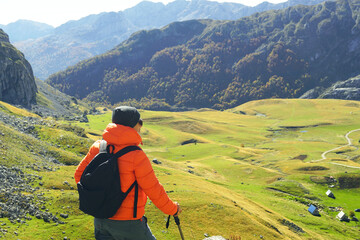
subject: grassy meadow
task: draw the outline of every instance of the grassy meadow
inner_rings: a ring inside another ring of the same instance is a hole
[[[348,135],[353,144],[349,145],[344,135],[353,130],[360,129],[360,103],[354,101],[332,100],[272,99],[249,102],[227,111],[218,111],[207,109],[185,112],[140,111],[145,126],[142,128],[143,148],[150,160],[157,159],[163,164],[153,164],[156,174],[172,199],[182,205],[183,213],[180,217],[182,229],[186,239],[204,239],[205,235],[212,236],[220,235],[231,240],[246,239],[356,239],[360,237],[360,226],[356,221],[342,222],[336,219],[337,212],[332,207],[342,209],[346,214],[360,207],[360,188],[347,188],[328,181],[329,177],[355,177],[360,175],[360,130]],[[93,239],[93,231],[92,218],[81,213],[78,209],[76,186],[73,177],[76,163],[80,161],[93,141],[100,139],[103,130],[111,119],[111,111],[98,115],[88,115],[89,123],[67,122],[56,122],[50,126],[41,125],[36,127],[39,138],[34,140],[17,133],[25,143],[32,142],[35,148],[32,155],[25,157],[31,163],[40,158],[38,153],[45,149],[56,157],[64,165],[52,165],[53,171],[35,171],[42,177],[40,189],[47,201],[46,206],[52,212],[69,214],[68,218],[64,219],[65,224],[46,223],[42,220],[34,219],[22,225],[12,224],[5,218],[0,219],[8,228],[7,239],[45,239]],[[148,200],[146,212],[150,227],[158,239],[180,239],[179,232],[173,220],[168,230],[165,228],[166,216]],[[319,207],[321,217],[312,216],[307,210],[310,203]],[[18,159],[26,154],[26,148],[16,154],[7,149],[4,153]],[[335,199],[327,197],[325,193],[329,188],[334,192]],[[26,114],[15,109],[5,108],[18,116]],[[2,132],[12,131],[5,126],[0,125]],[[7,140],[6,135],[0,140],[8,145]],[[337,148],[329,152],[322,158],[323,152]],[[36,172],[30,168],[26,168],[29,173]],[[359,219],[360,213],[354,213]],[[18,235],[9,233],[16,231]]]

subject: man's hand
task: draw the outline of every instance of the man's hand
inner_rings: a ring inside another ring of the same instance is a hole
[[[175,203],[177,206],[177,211],[174,216],[176,217],[180,215],[179,214],[183,211],[182,210],[180,206],[179,203],[175,202]]]

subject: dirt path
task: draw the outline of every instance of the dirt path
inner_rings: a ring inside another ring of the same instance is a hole
[[[360,167],[351,166],[343,164],[337,163],[330,163],[332,164],[346,167],[351,168],[353,168],[360,169]]]
[[[353,133],[353,132],[360,131],[360,129],[354,129],[356,130],[352,130],[348,132],[345,136],[346,140],[347,140],[348,144],[340,146],[341,147],[336,147],[336,148],[323,152],[321,156],[323,158],[318,160],[312,161],[313,162],[317,162],[322,161],[327,159],[326,155],[331,152],[335,151],[341,148],[348,146],[352,146],[352,141],[349,136],[349,135]],[[335,165],[339,165],[347,167],[356,168],[360,168],[360,167],[355,167],[342,164],[337,164]],[[333,164],[335,164],[334,162]]]

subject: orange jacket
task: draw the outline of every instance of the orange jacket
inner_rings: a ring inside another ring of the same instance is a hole
[[[177,207],[175,203],[170,200],[163,187],[159,182],[148,158],[143,151],[132,151],[118,159],[118,163],[120,176],[121,188],[124,193],[136,179],[139,186],[138,194],[137,215],[136,219],[140,219],[144,214],[147,197],[163,212],[168,215],[174,215],[177,211]],[[133,128],[121,125],[110,123],[103,132],[103,139],[107,141],[108,145],[115,145],[115,152],[116,152],[127,146],[138,145],[142,142],[141,136]],[[115,215],[109,219],[118,220],[134,220],[133,213],[135,189],[132,189],[128,196],[125,199]],[[86,167],[93,158],[99,153],[100,141],[96,141],[91,147],[88,153],[78,166],[74,176],[77,184],[80,180],[81,176]]]

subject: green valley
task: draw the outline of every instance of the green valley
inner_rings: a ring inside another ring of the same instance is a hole
[[[140,111],[145,124],[142,130],[143,148],[151,160],[157,159],[161,164],[152,163],[156,173],[171,198],[183,205],[183,213],[180,217],[185,239],[204,239],[205,235],[212,236],[221,235],[229,239],[345,239],[355,239],[359,236],[360,226],[356,221],[341,222],[335,217],[342,209],[347,215],[359,207],[360,189],[357,184],[360,174],[360,131],[351,132],[347,137],[352,141],[350,146],[344,135],[359,128],[360,104],[355,101],[333,100],[269,99],[249,102],[232,109],[221,111],[206,109],[184,112]],[[35,204],[61,221],[48,220],[32,216],[32,220],[7,218],[4,214],[0,221],[2,235],[8,239],[32,239],[36,235],[43,239],[92,239],[93,233],[92,218],[81,213],[78,209],[77,191],[73,176],[76,165],[82,158],[93,141],[101,138],[101,133],[111,118],[111,111],[102,109],[102,114],[88,115],[89,123],[80,123],[76,121],[57,121],[53,119],[44,119],[34,116],[33,136],[11,129],[6,124],[0,123],[2,135],[0,135],[4,157],[0,159],[2,165],[19,168],[23,172],[22,176],[37,176],[27,183],[35,188],[33,194],[20,189],[18,194],[34,196]],[[151,229],[158,239],[179,239],[179,232],[173,221],[169,229],[165,228],[166,216],[148,201],[147,215]],[[31,113],[3,104],[2,111],[21,119]],[[318,206],[321,217],[310,215],[307,209],[310,204]],[[329,198],[325,193],[330,188],[336,198]],[[334,149],[326,154],[326,158],[322,158],[322,153]],[[344,184],[342,178],[355,185]],[[357,218],[360,214],[355,212]]]

